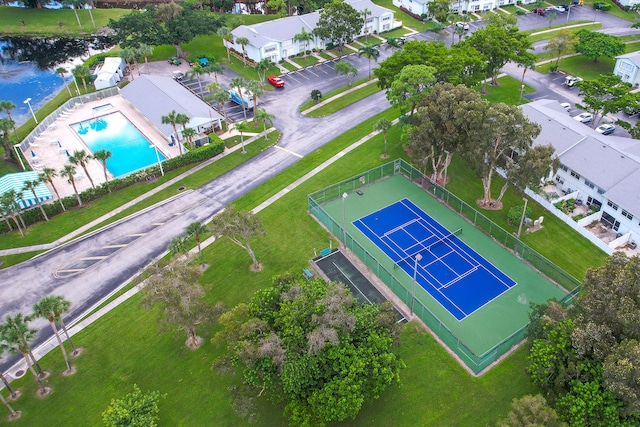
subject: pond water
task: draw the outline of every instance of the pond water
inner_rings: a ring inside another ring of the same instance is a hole
[[[44,38],[9,37],[0,37],[0,100],[9,100],[16,105],[16,109],[12,111],[12,117],[19,126],[31,117],[28,105],[24,103],[27,98],[31,98],[31,105],[35,112],[54,97],[64,86],[65,82],[62,77],[54,72],[56,68],[63,67],[69,70],[95,52],[106,49],[109,45],[109,40],[101,37],[92,39]],[[66,83],[72,81],[71,76],[69,72],[65,76]],[[0,113],[0,117],[5,117],[6,113]]]

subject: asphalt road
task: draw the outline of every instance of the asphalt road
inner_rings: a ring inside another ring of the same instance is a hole
[[[187,191],[175,199],[125,219],[92,234],[52,250],[38,257],[0,271],[0,311],[2,317],[19,312],[30,313],[32,305],[46,295],[61,295],[72,302],[71,310],[65,318],[66,322],[79,316],[100,301],[104,297],[134,276],[165,251],[171,239],[181,234],[190,222],[207,220],[230,203],[296,162],[300,157],[283,150],[273,147],[228,173],[193,191]],[[271,92],[263,98],[262,105],[272,114],[276,115],[275,125],[283,134],[277,146],[302,156],[307,155],[359,123],[389,108],[389,103],[381,92],[325,118],[313,119],[302,116],[298,111],[299,106],[309,98],[311,89],[318,88],[325,93],[344,84],[344,78],[327,72],[320,82],[311,79],[306,83]],[[40,331],[37,343],[50,336],[49,325],[44,321],[33,322]],[[368,62],[356,56],[353,62],[359,67],[362,77],[368,72]],[[18,358],[14,357],[7,359],[0,367],[5,368]]]

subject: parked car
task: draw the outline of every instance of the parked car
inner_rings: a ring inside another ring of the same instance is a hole
[[[563,13],[566,11],[564,7],[560,6],[551,6],[546,9],[551,12],[556,12]]]
[[[610,124],[603,124],[595,128],[596,132],[606,135],[612,134],[614,132],[616,128],[614,125]]]
[[[177,57],[173,57],[168,60],[168,62],[169,64],[178,66],[179,65],[181,64],[181,60]]]
[[[276,87],[284,87],[285,85],[285,83],[280,77],[272,75],[270,76],[268,76],[267,79],[269,83]]]
[[[569,87],[573,87],[577,82],[583,81],[583,79],[579,77],[575,76],[568,75],[565,79],[565,85]]]
[[[398,37],[395,39],[398,44],[402,46],[403,45],[404,45],[406,41],[406,37]]]
[[[559,104],[567,111],[570,111],[571,107],[571,104],[569,103],[563,103]]]
[[[536,8],[532,9],[532,12],[541,16],[544,16],[546,12],[546,9],[542,8]]]
[[[592,121],[593,115],[590,113],[585,113],[582,113],[573,117],[574,119],[583,123],[589,123]]]
[[[462,28],[466,31],[468,31],[470,28],[469,24],[464,22],[459,22],[461,21],[457,22],[456,21],[455,26],[458,28]]]
[[[177,81],[180,81],[184,79],[184,74],[180,71],[174,71],[172,74],[172,78]]]

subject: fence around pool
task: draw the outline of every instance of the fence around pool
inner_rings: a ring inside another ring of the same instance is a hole
[[[433,182],[421,172],[402,159],[398,159],[308,195],[308,202],[310,213],[365,263],[407,306],[411,305],[412,294],[410,290],[369,251],[355,239],[324,209],[323,205],[343,197],[344,193],[351,194],[377,182],[396,175],[402,175],[411,181],[419,183],[431,197],[437,200],[466,219],[505,248],[510,250],[548,279],[568,291],[562,299],[561,303],[568,304],[580,291],[580,282],[569,274],[466,203],[452,193]],[[479,374],[525,338],[528,324],[526,324],[481,354],[476,354],[441,321],[436,314],[416,298],[414,302],[414,312],[474,373]]]

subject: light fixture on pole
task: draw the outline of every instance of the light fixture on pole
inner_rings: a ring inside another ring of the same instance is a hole
[[[22,102],[26,104],[27,104],[35,122],[37,124],[39,123],[32,108],[30,103],[31,99],[32,98],[27,98],[27,99]]]
[[[150,145],[149,148],[151,148],[155,149],[156,156],[157,160],[162,176],[164,176],[164,172],[162,164],[160,160],[159,153],[156,145]]]
[[[520,237],[523,223],[525,218],[526,211],[528,199],[527,198],[523,198],[524,204],[524,206],[520,222],[517,236],[517,240],[516,244],[520,241]]]
[[[345,201],[348,196],[346,192],[342,194],[342,209],[343,229],[343,242],[345,249],[346,247],[346,227],[345,206]]]
[[[411,313],[413,316],[414,312],[415,290],[416,286],[417,276],[417,270],[418,264],[419,262],[422,258],[421,254],[418,253],[415,258],[414,272],[413,279],[412,289],[411,308]]]

